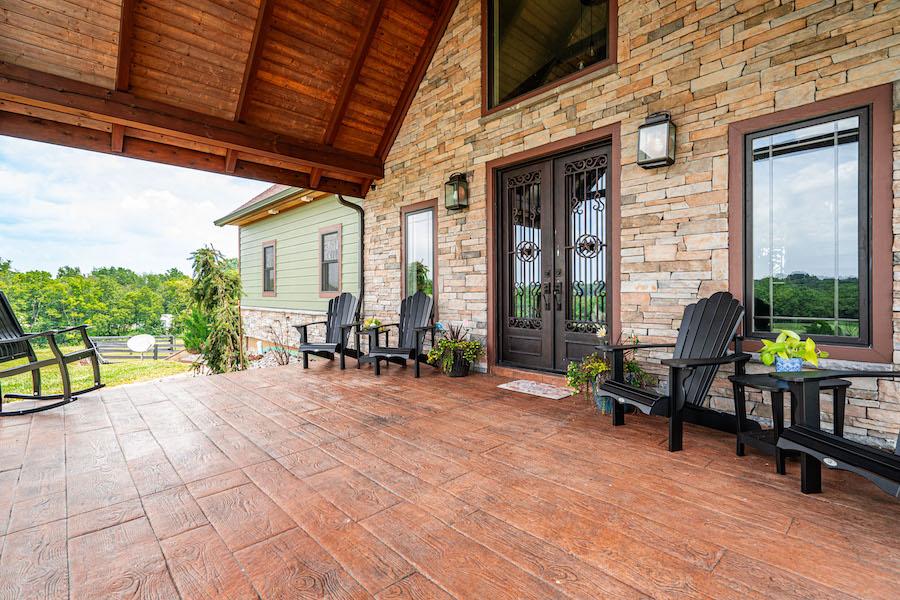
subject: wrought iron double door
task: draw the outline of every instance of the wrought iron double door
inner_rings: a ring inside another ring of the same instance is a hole
[[[609,146],[601,146],[502,171],[499,183],[499,281],[501,363],[554,371],[563,371],[570,360],[578,360],[591,353],[598,342],[598,333],[605,331],[610,307],[607,291],[610,260],[608,245],[610,230],[608,209],[610,154]]]

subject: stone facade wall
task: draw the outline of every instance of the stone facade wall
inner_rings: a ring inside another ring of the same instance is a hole
[[[299,333],[294,329],[294,325],[324,320],[326,313],[317,311],[303,311],[255,308],[251,307],[242,307],[241,311],[246,349],[252,353],[256,353],[258,346],[257,342],[261,342],[263,349],[278,342],[288,347],[296,347],[299,341]],[[310,341],[324,341],[324,327],[314,327],[309,329]]]
[[[438,208],[439,311],[441,320],[463,323],[479,335],[487,334],[486,162],[617,122],[621,122],[621,296],[619,303],[624,334],[634,333],[647,340],[674,338],[684,304],[728,286],[728,123],[887,83],[894,83],[893,174],[894,220],[894,362],[900,363],[900,94],[900,3],[895,1],[775,0],[620,0],[618,15],[618,63],[530,99],[510,109],[483,117],[481,113],[481,0],[461,0],[389,156],[384,179],[367,198],[367,313],[391,318],[400,300],[400,206],[442,196],[442,184],[453,171],[469,173],[470,209],[453,214]],[[893,443],[900,425],[900,394],[892,381],[855,383],[847,412],[847,432],[875,443]],[[649,172],[636,166],[636,130],[649,113],[670,110],[677,127],[676,164]],[[714,403],[730,406],[727,380],[716,384]],[[769,405],[758,404],[753,413],[763,419],[771,414]]]

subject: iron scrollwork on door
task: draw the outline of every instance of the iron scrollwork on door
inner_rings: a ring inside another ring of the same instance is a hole
[[[597,333],[606,324],[607,276],[607,238],[606,217],[608,156],[604,153],[599,153],[587,158],[570,162],[564,165],[564,183],[568,209],[565,247],[568,288],[565,295],[565,329],[570,332],[585,333]]]
[[[542,292],[541,283],[541,226],[542,210],[540,193],[541,171],[531,171],[508,179],[506,187],[511,227],[510,232],[511,248],[508,252],[510,258],[511,308],[507,326],[517,328],[539,330],[543,328],[541,301]]]

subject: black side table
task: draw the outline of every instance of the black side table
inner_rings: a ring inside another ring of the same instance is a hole
[[[785,382],[774,378],[767,374],[735,375],[728,377],[733,386],[737,429],[736,452],[737,456],[743,456],[745,443],[775,457],[777,474],[785,474],[785,463],[786,451],[777,448],[778,440],[784,429],[784,393],[789,391],[789,385]],[[771,398],[774,429],[748,430],[747,421],[745,387],[770,393]],[[851,385],[850,381],[839,379],[829,379],[821,382],[820,389],[833,391],[834,434],[843,438],[843,431],[846,395],[846,389]],[[797,422],[793,396],[791,394],[791,422]]]

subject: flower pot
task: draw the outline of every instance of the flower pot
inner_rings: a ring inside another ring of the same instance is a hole
[[[802,358],[793,358],[785,359],[779,356],[775,356],[775,362],[776,372],[798,372],[803,370],[803,364],[804,362]]]
[[[468,375],[470,367],[470,363],[465,359],[463,351],[459,350],[453,351],[453,360],[451,368],[447,375],[451,377],[463,377]]]

